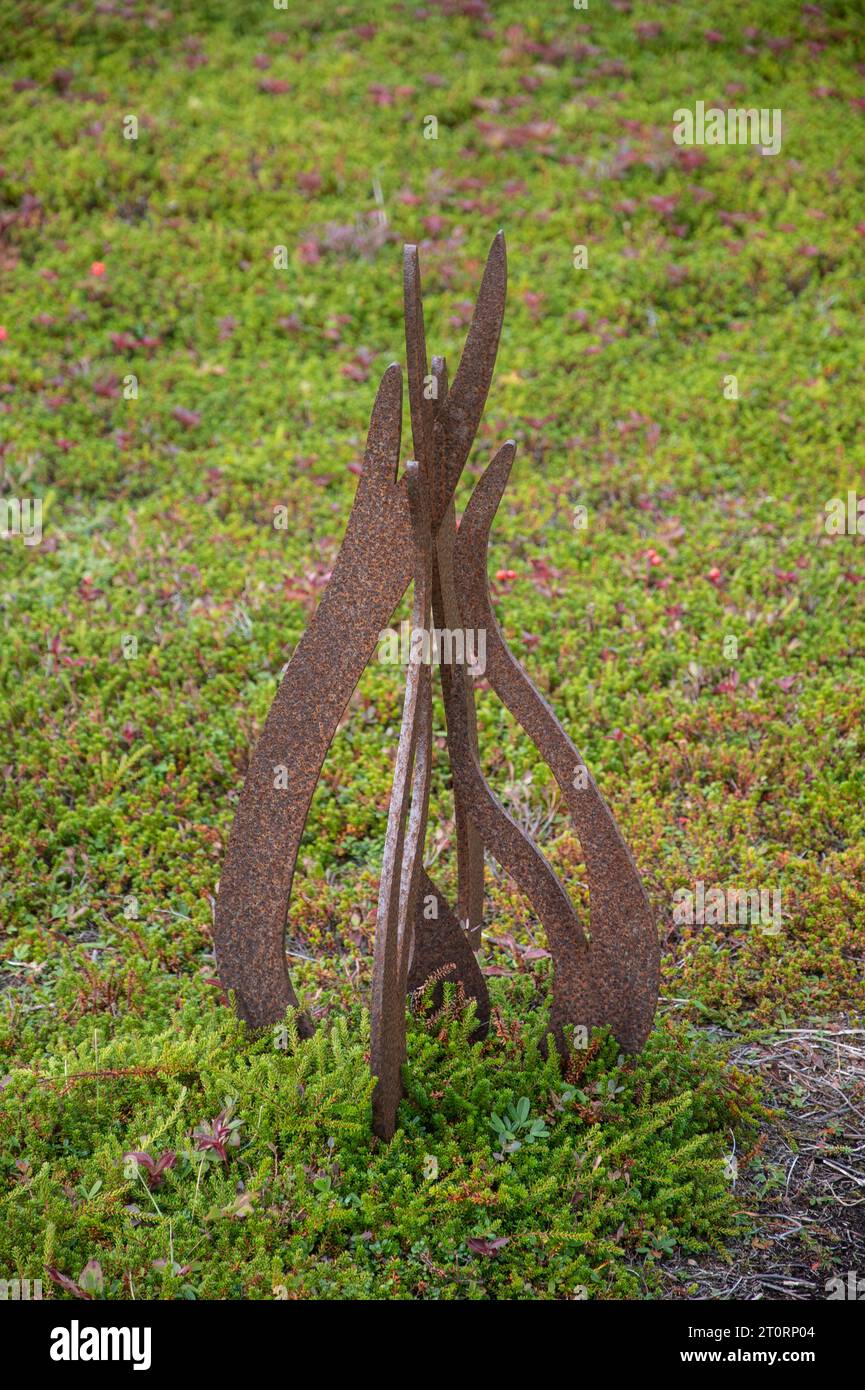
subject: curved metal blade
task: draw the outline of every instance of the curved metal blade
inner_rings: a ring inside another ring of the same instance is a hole
[[[285,962],[284,934],[295,863],[312,795],[326,754],[347,703],[411,576],[413,546],[406,484],[396,481],[401,431],[402,380],[400,368],[393,364],[384,374],[373,410],[363,467],[347,529],[328,587],[285,672],[253,755],[232,827],[216,903],[214,941],[222,985],[235,991],[238,1013],[257,1028],[279,1021],[297,1001]]]
[[[474,440],[489,390],[497,354],[504,314],[507,283],[507,259],[504,233],[500,229],[492,242],[468,335],[455,377],[436,422],[436,455],[444,461],[448,495],[452,495]]]
[[[590,1007],[584,1002],[585,963],[568,952],[562,957],[555,937],[549,939],[555,965],[553,1024],[557,1038],[564,1024],[609,1025],[625,1050],[633,1053],[643,1046],[653,1021],[659,988],[660,950],[655,922],[638,870],[613,817],[583,759],[555,715],[508,648],[492,608],[487,579],[487,550],[490,529],[511,469],[516,445],[510,440],[500,449],[476,485],[457,532],[455,564],[460,580],[460,600],[465,623],[487,629],[486,679],[537,747],[553,773],[572,816],[585,858],[590,896]]]

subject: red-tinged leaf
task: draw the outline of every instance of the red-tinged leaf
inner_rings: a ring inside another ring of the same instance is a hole
[[[173,418],[186,428],[196,428],[201,422],[201,417],[200,413],[189,410],[183,407],[176,407],[172,412]]]
[[[353,381],[360,383],[368,380],[370,373],[368,368],[356,362],[351,362],[342,364],[340,370],[342,375]]]
[[[203,1151],[212,1149],[218,1153],[223,1162],[227,1162],[227,1156],[223,1142],[216,1136],[198,1135],[196,1138],[196,1145],[199,1150]]]
[[[393,93],[391,89],[380,84],[371,84],[368,88],[368,93],[372,97],[374,104],[383,107],[388,107],[393,105]]]
[[[505,1237],[497,1237],[495,1238],[469,1238],[467,1244],[470,1250],[477,1254],[485,1256],[491,1256],[495,1254],[509,1243],[509,1238]]]
[[[80,1299],[91,1300],[93,1296],[90,1292],[85,1292],[74,1280],[63,1274],[55,1267],[51,1266],[45,1269],[50,1279],[68,1292]]]
[[[144,1151],[131,1151],[123,1156],[127,1158],[133,1158],[146,1171],[148,1186],[152,1188],[159,1186],[163,1180],[165,1172],[176,1165],[177,1155],[172,1151],[164,1151],[157,1160]]]
[[[129,1151],[124,1154],[124,1158],[133,1158],[139,1164],[145,1167],[148,1171],[152,1171],[154,1165],[154,1161],[146,1151]]]
[[[93,601],[103,594],[103,590],[94,587],[93,582],[90,576],[85,575],[80,582],[78,588],[78,594],[84,601],[89,602]]]
[[[298,248],[298,257],[302,264],[309,265],[317,265],[321,258],[321,249],[318,242],[315,239],[309,238],[300,242]]]
[[[533,572],[532,581],[536,589],[547,597],[551,596],[552,590],[549,582],[560,576],[560,571],[551,566],[543,559],[536,557],[531,560],[531,564]]]

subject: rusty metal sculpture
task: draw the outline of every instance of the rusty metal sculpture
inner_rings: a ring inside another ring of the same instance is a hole
[[[565,1055],[571,1028],[608,1025],[627,1052],[639,1051],[650,1031],[659,989],[659,946],[655,925],[636,865],[580,753],[508,648],[496,620],[487,585],[487,542],[516,451],[512,440],[501,448],[477,483],[457,531],[453,496],[481,418],[497,355],[506,293],[506,252],[501,231],[492,244],[462,359],[450,390],[444,358],[434,357],[428,368],[417,248],[404,248],[404,289],[408,387],[414,456],[398,479],[403,379],[396,363],[385,371],[373,409],[363,467],[345,537],[327,589],[285,672],[252,759],[231,833],[216,905],[215,944],[220,976],[243,1018],[255,1028],[278,1022],[297,1001],[286,967],[284,935],[296,859],[312,795],[341,716],[383,630],[412,580],[414,588],[411,649],[380,883],[372,990],[373,1123],[376,1134],[389,1139],[395,1126],[406,1046],[406,993],[447,972],[475,1002],[480,1034],[489,1020],[489,998],[476,957],[484,911],[484,849],[488,850],[527,895],[546,930],[554,971],[550,1032]],[[563,887],[532,840],[519,828],[489,788],[479,764],[473,686],[463,663],[442,660],[440,671],[453,785],[459,901],[455,915],[422,866],[432,755],[432,696],[429,658],[416,638],[431,631],[486,631],[488,682],[536,745],[556,778],[582,844],[590,893],[590,924],[586,934]],[[313,1025],[300,1014],[300,1032],[308,1036]],[[289,769],[287,788],[275,774],[281,766]]]

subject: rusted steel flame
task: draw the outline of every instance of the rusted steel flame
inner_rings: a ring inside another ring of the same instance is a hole
[[[487,543],[516,451],[512,440],[501,447],[478,482],[457,531],[453,496],[479,424],[492,376],[501,332],[506,290],[506,244],[500,231],[493,241],[461,361],[450,389],[443,357],[427,361],[417,249],[404,248],[404,288],[408,385],[414,456],[398,479],[403,381],[399,365],[387,367],[373,408],[364,463],[345,537],[324,595],[285,672],[251,761],[230,837],[216,905],[215,942],[220,977],[242,1017],[255,1028],[277,1023],[298,1002],[285,964],[284,937],[296,857],[313,793],[336,727],[382,632],[413,579],[412,631],[486,632],[486,679],[545,758],[561,790],[583,848],[590,893],[590,928],[584,933],[569,897],[544,857],[491,792],[479,764],[472,678],[452,652],[440,667],[453,784],[459,903],[455,915],[422,866],[432,759],[431,665],[414,650],[409,663],[380,882],[372,992],[373,1127],[385,1139],[394,1132],[406,1046],[405,992],[419,989],[433,974],[457,982],[476,1006],[479,1037],[489,1021],[489,998],[474,951],[480,946],[485,847],[526,894],[545,928],[555,970],[550,1027],[559,1050],[566,1055],[572,1029],[608,1025],[628,1053],[640,1050],[652,1025],[659,985],[659,947],[655,924],[635,863],[582,757],[508,647],[495,618],[487,584]],[[288,787],[278,786],[277,768],[288,767]],[[300,1014],[301,1033],[310,1034],[311,1022]]]

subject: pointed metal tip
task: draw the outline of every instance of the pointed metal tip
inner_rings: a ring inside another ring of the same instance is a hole
[[[376,477],[395,484],[399,460],[402,414],[402,368],[398,362],[391,362],[382,375],[372,409],[363,466],[363,476]]]
[[[493,474],[498,474],[502,475],[501,487],[503,488],[509,474],[514,461],[517,446],[515,440],[509,438],[496,452],[487,471]]]
[[[404,296],[407,302],[409,296],[420,296],[420,264],[417,244],[405,243],[403,249],[403,262]]]

